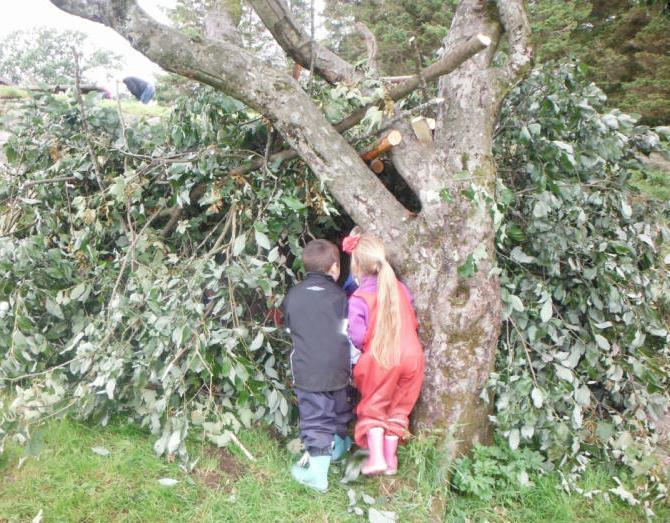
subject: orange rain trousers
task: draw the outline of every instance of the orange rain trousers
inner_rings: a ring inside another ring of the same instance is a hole
[[[374,333],[377,315],[377,294],[372,292],[357,291],[353,294],[362,298],[367,302],[369,323],[363,343],[363,352],[354,368],[353,374],[354,384],[362,397],[356,408],[355,443],[362,448],[367,448],[367,432],[373,427],[384,427],[386,434],[398,435],[401,441],[406,440],[409,435],[409,416],[419,396],[424,374],[424,356],[417,332],[418,325],[414,311],[402,284],[398,283],[401,322],[400,335],[400,359],[398,365],[386,369],[377,364],[369,350]]]

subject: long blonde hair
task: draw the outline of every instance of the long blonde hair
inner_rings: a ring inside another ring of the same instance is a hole
[[[400,312],[397,280],[395,274],[386,257],[385,247],[381,240],[370,234],[365,233],[360,235],[359,242],[352,252],[352,271],[355,276],[377,275],[377,299],[378,303],[376,323],[373,338],[371,342],[371,353],[376,362],[385,369],[399,364],[400,351],[399,343],[400,331]]]

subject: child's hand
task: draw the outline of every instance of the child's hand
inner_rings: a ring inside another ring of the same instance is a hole
[[[350,358],[351,364],[352,366],[356,364],[362,352],[354,346],[354,344],[350,342]]]

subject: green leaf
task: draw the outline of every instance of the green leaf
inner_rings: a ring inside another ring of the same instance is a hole
[[[477,269],[474,260],[473,255],[469,254],[464,264],[458,266],[457,271],[458,275],[462,278],[466,279],[472,277],[475,273]]]
[[[544,400],[544,395],[540,389],[536,387],[534,387],[531,392],[531,396],[534,406],[539,409],[542,407]]]
[[[551,297],[549,297],[542,307],[540,314],[541,319],[543,323],[547,323],[552,317],[553,313],[553,303]]]
[[[268,254],[268,262],[272,263],[276,261],[279,257],[279,250],[278,246],[275,246]]]
[[[24,458],[31,457],[38,457],[42,449],[45,435],[45,430],[38,430],[32,434],[25,447],[23,454]]]
[[[533,216],[536,218],[543,218],[547,216],[550,210],[547,204],[542,200],[538,200],[535,204],[533,210]]]
[[[523,303],[519,297],[515,295],[509,295],[508,299],[510,304],[511,304],[512,308],[518,312],[523,312],[525,309]]]
[[[610,350],[610,344],[607,339],[603,336],[595,333],[594,337],[595,341],[598,346],[599,347],[604,350]]]
[[[254,232],[257,245],[267,250],[270,250],[272,246],[271,245],[270,241],[266,234],[260,231],[256,230]]]
[[[517,246],[510,252],[510,258],[514,261],[520,263],[532,263],[536,261],[535,257],[527,255],[521,248]]]
[[[55,316],[60,319],[64,319],[63,312],[59,304],[58,304],[50,298],[47,298],[46,303],[46,310],[53,316]]]
[[[590,405],[590,391],[588,387],[583,385],[576,389],[574,393],[575,401],[579,404],[586,407]]]
[[[305,204],[301,201],[294,197],[290,196],[283,196],[282,200],[290,209],[295,210],[301,210],[306,208]]]
[[[244,249],[246,245],[246,236],[247,235],[243,234],[236,238],[233,244],[233,254],[234,256],[238,256]]]
[[[259,349],[262,345],[264,340],[264,335],[262,331],[259,331],[252,342],[249,346],[249,350],[251,351],[255,351]]]
[[[520,433],[519,429],[515,428],[509,432],[508,439],[508,443],[510,447],[511,450],[515,450],[518,448],[520,441]]]
[[[507,234],[513,241],[520,242],[525,240],[526,236],[523,230],[515,223],[511,223],[507,228]]]
[[[111,453],[107,448],[103,447],[96,446],[91,448],[91,451],[96,454],[105,457],[109,456]]]
[[[87,285],[85,283],[81,283],[73,288],[70,294],[70,299],[74,301],[85,301],[88,295],[87,289]]]
[[[574,381],[574,377],[573,372],[569,369],[559,364],[554,364],[555,371],[557,376],[562,380],[567,381],[571,383]]]
[[[596,434],[601,441],[606,442],[613,436],[614,432],[614,427],[612,423],[605,421],[599,421],[597,424]]]

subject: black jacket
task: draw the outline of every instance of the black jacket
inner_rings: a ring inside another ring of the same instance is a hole
[[[285,324],[290,333],[293,344],[291,363],[295,387],[308,391],[321,392],[338,390],[348,385],[350,377],[350,352],[346,326],[347,322],[347,295],[328,274],[316,273],[307,273],[306,279],[289,291],[282,305]]]
[[[139,100],[144,90],[149,85],[148,82],[136,77],[127,77],[123,79],[123,82],[126,86],[133,96]]]

